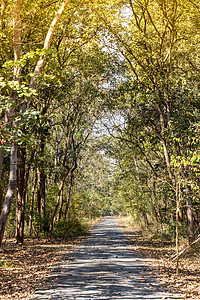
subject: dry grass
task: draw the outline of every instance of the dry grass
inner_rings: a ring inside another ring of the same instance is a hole
[[[172,262],[171,258],[175,253],[175,247],[174,242],[168,241],[151,240],[147,235],[142,234],[142,232],[136,228],[128,226],[126,222],[122,219],[120,223],[123,229],[129,237],[133,250],[144,254],[145,257],[153,268],[154,271],[160,279],[162,284],[172,291],[175,291],[183,295],[184,299],[200,299],[200,259],[199,248],[195,248],[184,254],[180,259],[180,263],[179,266],[180,268],[178,276],[176,273],[176,262]]]
[[[36,289],[45,284],[45,279],[49,276],[53,264],[57,261],[61,260],[64,254],[70,256],[70,254],[73,250],[75,244],[79,243],[86,237],[80,237],[70,241],[58,241],[54,240],[50,242],[45,239],[25,239],[24,245],[21,246],[16,244],[14,239],[9,239],[5,241],[0,249],[0,299],[5,300],[9,299],[16,300],[30,299]],[[90,221],[88,220],[89,227],[91,229],[100,222],[100,218]]]
[[[5,300],[9,299],[18,300],[30,299],[36,288],[40,287],[45,284],[45,280],[49,275],[53,264],[65,255],[70,256],[73,250],[74,244],[79,243],[82,239],[81,238],[70,242],[61,242],[55,241],[49,242],[43,239],[38,241],[37,239],[26,239],[23,246],[16,245],[13,239],[6,241],[0,251],[0,299]],[[169,259],[174,253],[174,243],[167,241],[153,241],[146,236],[143,236],[140,231],[135,228],[128,227],[123,223],[122,228],[127,234],[131,242],[133,250],[143,254],[152,266],[154,271],[159,277],[162,283],[170,289],[182,293],[185,299],[200,299],[200,258],[199,251],[194,250],[187,253],[180,259],[180,274],[176,276],[176,264]],[[91,225],[96,225],[99,221],[95,222]]]
[[[63,255],[70,254],[72,251],[74,245],[82,240],[80,238],[73,242],[60,242],[56,241],[50,242],[44,239],[38,241],[37,239],[26,239],[23,246],[16,245],[13,238],[5,242],[4,243],[0,251],[0,299],[4,300],[11,299],[29,299],[34,292],[36,288],[41,287],[50,273],[52,265],[57,261],[61,259]]]

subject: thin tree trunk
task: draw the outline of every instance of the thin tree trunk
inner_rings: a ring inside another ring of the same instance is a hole
[[[4,154],[4,150],[0,150],[0,180],[1,182],[3,167],[3,162]]]
[[[10,176],[8,188],[0,220],[0,245],[1,245],[5,229],[6,222],[10,211],[12,201],[14,196],[16,185],[16,180],[17,174],[14,174],[14,171],[17,172],[17,146],[14,140],[13,145],[11,149],[12,154],[10,156]],[[20,16],[21,4],[21,0],[14,0],[13,11],[13,38],[14,60],[15,62],[20,60],[21,56],[21,21]],[[53,35],[60,20],[70,0],[64,0],[59,9],[56,13],[54,18],[50,26],[44,42],[44,48],[48,50],[50,47]],[[46,59],[46,55],[44,55],[37,63],[35,68],[34,75],[32,78],[29,87],[35,89],[37,81],[37,76],[40,74],[43,67]],[[21,70],[21,66],[16,64],[14,68],[13,80],[19,81]],[[13,121],[13,108],[11,107],[7,112],[8,120],[5,122]],[[25,110],[29,106],[31,99],[28,103],[25,99],[21,107],[21,111]],[[11,94],[11,99],[16,101],[17,95],[14,90]]]
[[[45,174],[43,169],[39,170],[38,170],[37,176],[38,180],[37,199],[38,207],[38,213],[40,213],[44,218],[45,210]]]
[[[17,190],[18,190],[17,194],[16,203],[16,242],[22,244],[23,244],[24,236],[24,226],[25,206],[25,162],[25,155],[23,155],[24,153],[21,154],[22,159],[18,168],[18,181],[18,186]]]
[[[166,130],[167,126],[164,119],[163,113],[159,105],[157,105],[157,108],[160,116],[160,120],[161,136],[161,142],[163,146],[164,155],[166,164],[167,170],[169,177],[174,185],[175,187],[175,180],[171,169],[170,158],[169,152],[167,147],[167,143],[164,137],[164,131]],[[168,125],[169,123],[170,116],[168,113]]]
[[[189,244],[191,244],[194,240],[194,225],[193,212],[192,207],[191,192],[191,188],[192,187],[188,186],[186,188],[186,204],[187,210],[188,226],[188,236]]]
[[[70,175],[70,179],[68,187],[68,192],[67,197],[65,210],[64,215],[64,220],[66,220],[68,211],[69,209],[69,207],[71,199],[71,193],[73,182],[73,171]]]
[[[147,227],[149,226],[149,223],[146,212],[142,211],[142,214],[144,218],[146,228]]]
[[[60,221],[61,219],[62,214],[63,202],[63,192],[64,184],[60,195],[60,197],[59,204],[57,216],[56,222]]]
[[[23,244],[24,240],[24,232],[25,212],[25,206],[27,198],[27,191],[30,169],[33,159],[34,155],[34,151],[32,152],[29,164],[28,164],[26,168],[26,151],[25,149],[23,150],[22,148],[21,153],[21,164],[19,165],[18,172],[18,195],[16,203],[16,239],[17,243],[19,243]]]
[[[176,274],[179,274],[179,217],[180,201],[180,183],[178,182],[176,186],[176,253],[177,257],[176,264]]]
[[[11,148],[10,157],[10,171],[8,188],[5,199],[1,215],[0,220],[0,246],[1,246],[4,234],[6,224],[9,213],[10,213],[12,201],[14,196],[15,191],[17,182],[17,175],[16,177],[17,171],[17,145],[14,141],[13,144]]]
[[[0,214],[2,210],[3,200],[3,186],[2,177],[3,163],[4,151],[2,150],[0,150]]]
[[[60,201],[60,197],[64,186],[64,184],[69,172],[67,172],[60,185],[57,197],[57,199],[53,214],[51,218],[50,226],[49,231],[48,238],[51,239],[51,237],[53,229],[54,222],[55,218],[59,205]]]
[[[0,27],[2,31],[4,28],[4,17],[6,6],[6,1],[5,0],[1,0],[1,12],[0,17],[1,15],[0,20]]]
[[[32,234],[32,230],[33,216],[34,204],[35,192],[37,184],[37,171],[35,175],[35,180],[33,185],[32,188],[31,198],[30,207],[29,225],[29,235],[31,238]]]
[[[0,184],[0,215],[2,211],[3,201],[3,186],[1,181]]]
[[[64,0],[59,9],[56,13],[54,18],[50,26],[44,42],[44,49],[48,50],[50,47],[53,36],[53,35],[60,20],[70,0]],[[38,61],[34,71],[34,75],[31,80],[30,84],[30,88],[33,88],[33,90],[36,86],[37,81],[37,77],[41,72],[46,60],[46,55],[42,55],[44,56],[38,60],[40,61]]]
[[[17,179],[17,145],[14,139],[11,149],[10,156],[10,172],[8,188],[5,199],[0,219],[0,245],[2,244],[5,228],[8,216],[10,212],[11,206],[15,191],[16,187]],[[21,57],[21,20],[20,16],[21,4],[21,0],[14,0],[13,11],[13,40],[14,60],[15,62],[19,61]],[[13,118],[13,106],[7,110],[5,118],[5,123],[11,123]],[[15,65],[14,69],[13,78],[14,81],[19,81],[19,77],[21,73],[21,66]],[[16,91],[12,90],[11,97],[14,103],[17,97]],[[0,169],[3,167],[1,165]]]
[[[152,185],[152,194],[153,202],[152,200],[154,215],[158,223],[159,222],[161,225],[161,220],[160,211],[158,205],[158,200],[156,194],[156,178],[154,177]]]

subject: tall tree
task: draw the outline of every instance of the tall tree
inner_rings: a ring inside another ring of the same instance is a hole
[[[12,201],[15,191],[16,186],[17,164],[17,144],[14,139],[10,154],[10,172],[9,185],[1,215],[0,222],[0,245],[1,245],[5,229],[6,222],[9,214]],[[21,18],[20,20],[21,1],[19,0],[14,1],[13,14],[13,40],[14,58],[14,62],[20,61],[21,57]],[[51,23],[48,31],[45,38],[44,45],[44,49],[45,51],[49,50],[51,43],[53,35],[62,16],[70,0],[65,0],[60,7],[56,13],[54,18]],[[32,89],[36,88],[37,76],[40,74],[45,62],[47,53],[44,53],[40,58],[37,63],[35,68],[33,78],[32,76],[29,87]],[[13,125],[17,127],[17,123],[13,119],[13,106],[7,112],[5,122],[14,122]],[[21,65],[16,64],[14,69],[13,81],[19,80],[19,76],[21,72]],[[25,99],[21,106],[20,111],[24,111],[29,106],[30,102]],[[11,99],[15,105],[17,102],[17,91],[13,90],[11,95]]]

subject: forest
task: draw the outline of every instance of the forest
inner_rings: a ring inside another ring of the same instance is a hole
[[[0,244],[2,249],[7,240],[14,238],[18,245],[23,245],[26,238],[41,239],[72,238],[86,233],[91,220],[111,215],[129,218],[131,223],[152,233],[157,239],[173,241],[177,270],[182,249],[187,251],[200,240],[200,74],[200,6],[198,0],[64,0],[33,0],[1,0],[0,27],[0,226]]]

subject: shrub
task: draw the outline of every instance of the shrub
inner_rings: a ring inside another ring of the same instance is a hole
[[[75,219],[73,220],[63,221],[59,221],[58,223],[54,225],[54,227],[52,235],[55,238],[60,238],[67,239],[74,238],[80,236],[87,235],[89,231],[89,230],[88,226],[85,225],[80,222],[79,220]]]

